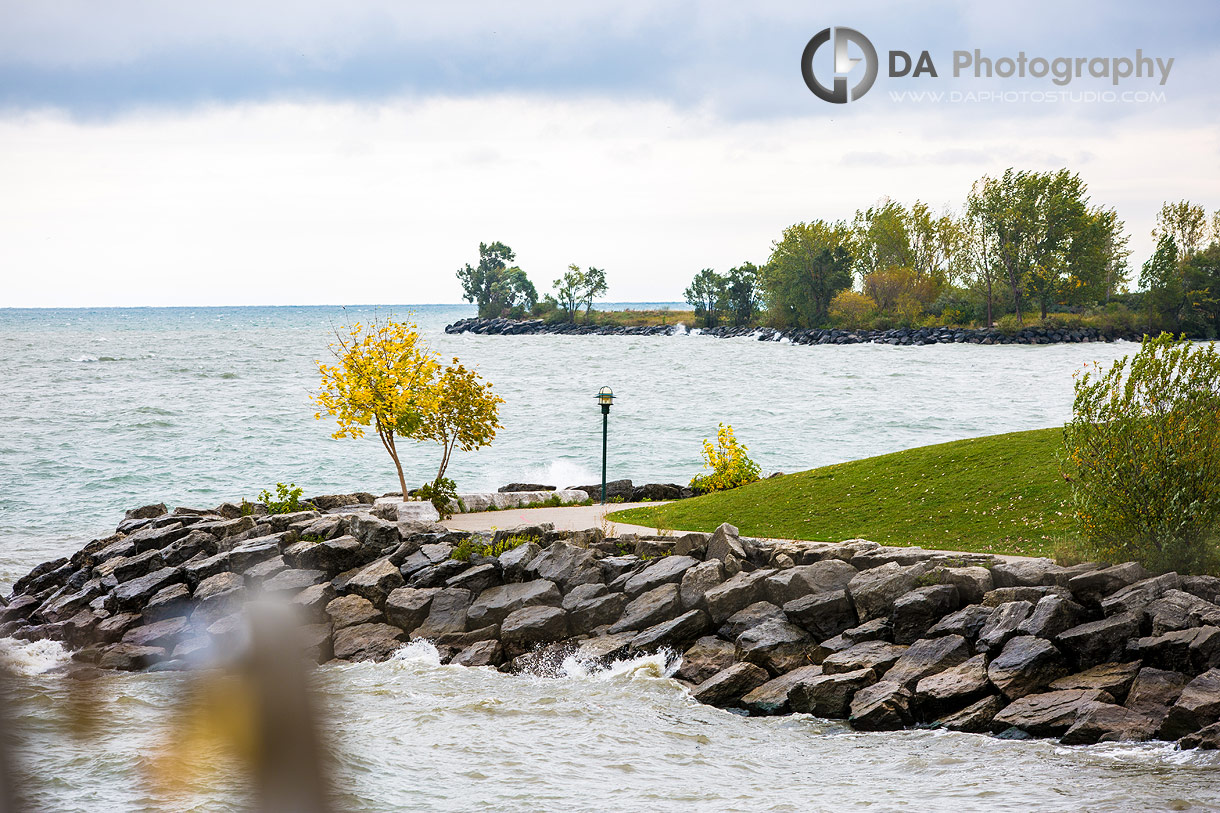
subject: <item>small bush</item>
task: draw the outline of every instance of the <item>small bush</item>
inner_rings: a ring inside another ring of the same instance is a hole
[[[304,509],[304,507],[300,500],[304,490],[300,487],[296,487],[294,483],[287,484],[277,483],[275,497],[266,489],[260,492],[258,499],[267,509],[269,514],[283,514],[296,512]]]
[[[446,519],[452,516],[454,505],[460,503],[457,499],[456,485],[454,481],[448,478],[440,477],[436,482],[423,485],[415,492],[414,496],[430,501],[437,511],[442,519]]]
[[[736,440],[732,426],[721,423],[718,427],[717,443],[713,444],[710,440],[705,439],[703,452],[705,468],[711,468],[711,473],[706,475],[697,475],[690,481],[690,487],[697,493],[706,493],[734,488],[760,479],[760,467],[746,455],[748,448]]]
[[[853,330],[867,327],[875,316],[877,311],[876,305],[872,299],[864,294],[849,289],[840,292],[833,298],[829,306],[829,316],[836,327]]]
[[[1106,370],[1087,371],[1076,380],[1073,419],[1064,429],[1065,447],[1060,460],[1064,475],[1070,481],[1081,552],[1090,558],[1108,562],[1136,560],[1155,572],[1205,573],[1217,567],[1217,534],[1220,529],[1220,359],[1213,345],[1196,346],[1163,333],[1156,339],[1146,338],[1135,358],[1123,357]]]
[[[468,561],[475,555],[490,557],[496,557],[523,544],[539,542],[537,537],[525,535],[513,535],[493,544],[481,544],[473,537],[469,537],[457,545],[451,553],[451,559],[462,561]]]

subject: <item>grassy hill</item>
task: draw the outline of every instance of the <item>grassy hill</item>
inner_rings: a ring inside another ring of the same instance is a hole
[[[861,537],[887,545],[918,545],[929,548],[1028,555],[1048,555],[1070,530],[1069,489],[1058,470],[1055,453],[1062,443],[1061,429],[1055,428],[983,437],[928,446],[764,480],[733,490],[659,506],[616,512],[609,517],[613,521],[678,530],[712,531],[722,522],[733,523],[747,536],[832,541]]]

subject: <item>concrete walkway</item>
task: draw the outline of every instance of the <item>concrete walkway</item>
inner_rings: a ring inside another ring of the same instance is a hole
[[[606,513],[638,507],[653,507],[664,504],[663,502],[621,503],[604,505],[534,508],[520,508],[476,513],[456,514],[451,518],[442,522],[445,527],[461,531],[485,531],[546,523],[552,523],[555,529],[572,531],[603,527],[603,518]],[[608,532],[618,533],[655,534],[657,529],[606,520],[605,527]]]

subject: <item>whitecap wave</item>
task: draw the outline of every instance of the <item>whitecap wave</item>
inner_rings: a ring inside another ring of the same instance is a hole
[[[0,660],[14,673],[25,676],[39,675],[70,663],[70,653],[58,642],[48,640],[32,641],[23,641],[4,637],[0,642]]]
[[[441,657],[437,647],[429,640],[416,640],[408,643],[396,650],[388,661],[394,663],[419,663],[436,666],[440,665]]]
[[[650,655],[643,655],[623,660],[615,660],[607,665],[594,661],[582,661],[575,655],[568,656],[561,665],[561,676],[576,679],[591,679],[607,681],[618,681],[644,679],[660,679],[672,677],[680,667],[682,662],[681,657],[666,649]]]

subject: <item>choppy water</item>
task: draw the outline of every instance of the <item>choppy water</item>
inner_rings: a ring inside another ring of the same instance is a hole
[[[695,704],[654,660],[606,672],[536,680],[437,664],[425,655],[381,664],[322,668],[317,674],[339,760],[336,782],[344,809],[357,810],[1093,810],[1220,809],[1220,781],[1215,754],[1181,754],[1162,744],[1063,748],[1051,742],[1010,742],[950,733],[856,734],[837,724],[805,717],[749,719]],[[396,488],[394,472],[375,441],[334,441],[308,401],[331,326],[373,315],[372,307],[0,311],[0,583],[109,531],[128,506],[151,501],[196,505],[254,496],[277,481],[295,481],[311,493]],[[793,471],[939,441],[1060,424],[1070,413],[1072,372],[1088,360],[1108,361],[1133,349],[1132,345],[850,347],[809,347],[701,337],[446,337],[443,325],[472,312],[467,307],[416,307],[419,324],[438,350],[477,365],[505,399],[500,436],[491,449],[457,458],[451,469],[463,489],[487,488],[512,480],[541,480],[560,486],[595,480],[600,462],[600,416],[592,396],[605,383],[619,396],[611,416],[610,475],[642,481],[686,481],[699,468],[701,440],[729,421],[766,471]],[[70,690],[53,672],[64,656],[54,645],[7,643],[27,676],[18,707],[30,729],[26,768],[41,778],[39,801],[48,811],[165,809],[143,782],[148,753],[165,737],[163,724],[183,679],[176,675],[109,675],[93,683],[106,722],[90,739],[72,740]],[[421,445],[406,450],[409,478],[430,479],[437,451]],[[237,798],[217,789],[171,809],[238,810]]]

